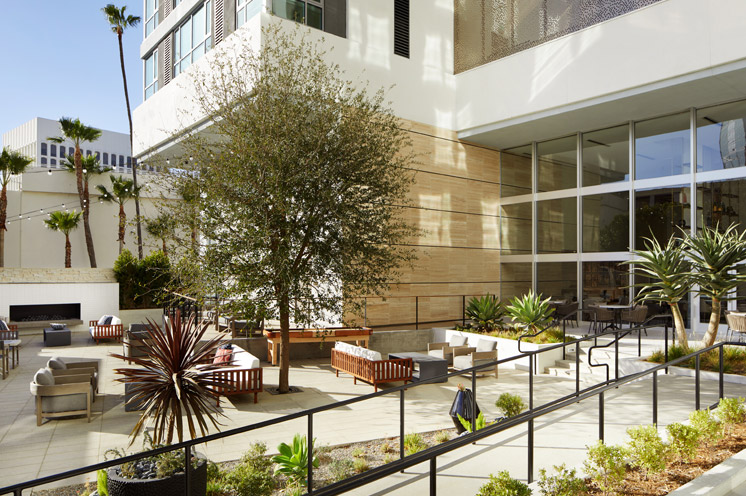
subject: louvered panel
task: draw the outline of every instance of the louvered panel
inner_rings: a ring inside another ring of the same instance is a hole
[[[166,85],[170,83],[172,76],[173,66],[172,55],[172,37],[170,34],[163,40],[163,53],[162,57],[163,63],[163,84]]]
[[[394,54],[409,58],[410,54],[409,29],[410,21],[409,16],[410,4],[409,0],[395,0],[394,5]]]
[[[222,41],[224,37],[225,15],[224,0],[215,0],[214,3],[214,45],[216,45]]]
[[[172,0],[162,0],[163,2],[163,15],[164,19],[171,13],[172,9]]]

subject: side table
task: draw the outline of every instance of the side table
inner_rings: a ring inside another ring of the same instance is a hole
[[[49,347],[64,346],[71,345],[71,333],[70,329],[66,328],[58,330],[50,328],[45,328],[43,332],[44,334],[44,346]]]

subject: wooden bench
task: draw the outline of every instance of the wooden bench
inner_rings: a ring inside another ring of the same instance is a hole
[[[366,327],[358,328],[346,328],[342,327],[336,328],[303,329],[290,329],[289,336],[289,340],[290,344],[296,343],[321,342],[354,341],[357,346],[367,347],[372,330]],[[267,339],[268,353],[268,360],[274,365],[278,365],[278,358],[281,351],[281,331],[277,330],[264,330],[264,334]]]
[[[229,365],[216,366],[212,365],[214,355],[202,366],[198,366],[203,374],[210,374],[215,381],[221,383],[213,388],[215,392],[223,396],[228,396],[253,393],[255,404],[258,400],[258,393],[263,391],[263,370],[258,359],[236,345],[232,345],[231,361]]]
[[[334,348],[331,352],[331,364],[338,378],[340,371],[353,375],[355,385],[357,378],[374,386],[374,390],[378,391],[378,384],[400,381],[408,382],[412,381],[413,371],[413,362],[411,358],[400,359],[374,360],[353,354]]]
[[[97,320],[93,320],[89,321],[89,330],[91,337],[97,345],[100,340],[109,339],[113,339],[118,341],[122,340],[124,330],[120,320],[116,319],[120,323],[107,325],[99,325]]]

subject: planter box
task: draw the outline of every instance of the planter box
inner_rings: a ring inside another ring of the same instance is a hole
[[[183,496],[186,491],[186,477],[184,471],[163,479],[127,479],[117,476],[114,468],[109,468],[108,473],[108,492],[110,496]],[[191,484],[191,496],[202,496],[206,495],[207,475],[207,461],[203,457],[200,464],[192,471]]]
[[[518,341],[514,340],[467,332],[456,331],[455,329],[433,328],[433,342],[448,342],[451,336],[458,335],[467,337],[468,345],[475,347],[480,339],[497,342],[498,355],[498,359],[501,360],[525,354],[518,350]],[[538,373],[543,373],[547,367],[553,367],[557,361],[562,359],[562,348],[556,348],[558,349],[539,353],[535,357],[535,371]],[[521,349],[525,352],[539,351],[557,345],[555,344],[538,344],[522,342]],[[503,365],[521,370],[528,370],[529,362],[528,356],[513,361]],[[574,346],[567,346],[567,354],[574,350]]]
[[[132,323],[138,324],[142,323],[147,324],[148,320],[149,319],[162,326],[163,321],[163,308],[153,308],[151,309],[142,309],[120,310],[118,316],[122,321],[123,328],[127,330]]]
[[[644,360],[639,357],[620,359],[620,375],[628,375],[644,371],[658,365]],[[696,372],[694,369],[675,366],[669,366],[669,375],[674,375],[690,377],[694,377]],[[726,373],[724,376],[724,382],[738,384],[742,384],[746,385],[746,376]],[[710,371],[700,370],[700,376],[701,380],[715,381],[719,381],[719,373]]]
[[[697,495],[718,496],[724,496],[732,494],[734,489],[746,482],[746,450],[743,450],[696,478],[684,485],[669,493],[669,496],[692,496]]]

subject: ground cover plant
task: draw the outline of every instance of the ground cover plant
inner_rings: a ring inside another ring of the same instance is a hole
[[[725,346],[723,350],[724,372],[733,374],[746,375],[746,348],[735,346]],[[719,351],[715,349],[700,355],[700,369],[715,372],[719,372]],[[696,351],[696,349],[686,349],[678,344],[669,347],[668,356],[669,361],[677,359]],[[647,361],[661,364],[665,362],[665,354],[663,350],[658,350],[651,354]],[[695,369],[695,358],[693,357],[683,362],[676,366]]]

